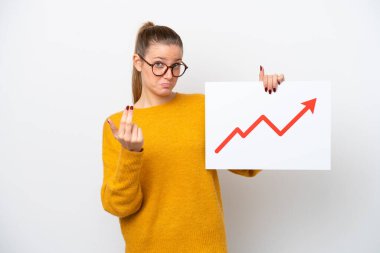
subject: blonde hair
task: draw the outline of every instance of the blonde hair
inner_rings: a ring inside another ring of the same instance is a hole
[[[170,28],[166,26],[162,26],[156,25],[153,22],[149,21],[143,24],[140,28],[137,35],[135,45],[134,53],[139,54],[144,57],[147,50],[151,44],[156,43],[162,43],[168,45],[176,45],[180,47],[183,52],[183,46],[182,41],[179,35],[175,31]],[[141,74],[133,65],[132,76],[132,86],[133,100],[135,104],[141,96],[142,90],[142,83]]]

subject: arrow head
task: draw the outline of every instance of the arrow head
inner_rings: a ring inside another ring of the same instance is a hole
[[[314,110],[317,98],[315,98],[310,100],[309,100],[302,103],[304,106],[305,104],[305,108],[310,109],[311,112],[314,113]]]

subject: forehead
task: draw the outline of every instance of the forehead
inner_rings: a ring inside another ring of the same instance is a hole
[[[170,44],[170,45],[159,43],[155,43],[150,45],[146,53],[146,56],[152,59],[155,58],[160,58],[170,60],[175,60],[182,59],[182,50],[178,45]]]

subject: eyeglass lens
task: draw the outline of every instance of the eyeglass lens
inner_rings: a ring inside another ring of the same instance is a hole
[[[168,67],[162,63],[155,63],[153,66],[153,73],[156,75],[162,75],[167,72]],[[181,76],[185,71],[185,66],[182,64],[175,64],[171,66],[173,76]]]

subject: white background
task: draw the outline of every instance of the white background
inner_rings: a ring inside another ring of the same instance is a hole
[[[204,81],[247,81],[258,80],[258,65],[263,65],[267,74],[284,73],[286,80],[332,80],[332,171],[266,171],[254,178],[247,178],[224,171],[219,172],[222,190],[230,252],[288,253],[309,252],[331,253],[380,252],[380,161],[379,157],[380,125],[379,108],[380,6],[377,0],[337,1],[268,0],[262,1],[86,1],[82,0],[40,1],[0,0],[0,252],[79,252],[123,252],[124,244],[117,219],[104,211],[99,200],[102,176],[101,147],[102,123],[109,114],[120,110],[131,101],[131,59],[136,33],[141,24],[148,20],[171,27],[181,35],[185,47],[184,61],[191,67],[174,90],[184,92],[204,92]]]
[[[250,169],[273,170],[331,170],[331,84],[327,81],[284,81],[280,87],[287,87],[275,94],[269,95],[263,91],[263,82],[257,81],[253,82],[209,82],[205,84],[206,104],[205,108],[206,122],[206,169]],[[260,120],[259,124],[244,138],[237,132],[218,153],[214,152],[237,127],[244,133],[264,114],[281,132],[301,111],[307,111],[280,137],[265,121]],[[313,110],[301,103],[312,99],[316,99]],[[268,148],[272,152],[267,152]]]

